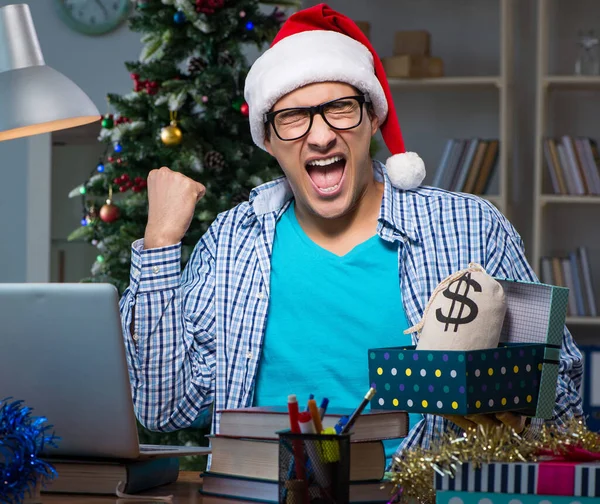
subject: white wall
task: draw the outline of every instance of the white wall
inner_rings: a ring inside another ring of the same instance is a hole
[[[26,258],[24,253],[27,248],[26,239],[27,203],[27,159],[29,143],[27,139],[20,139],[0,144],[0,171],[2,178],[0,193],[0,279],[4,282],[17,282],[24,281],[26,276]]]
[[[5,142],[0,142],[0,171],[1,175],[0,206],[0,282],[45,281],[50,280],[50,226],[49,222],[51,157],[50,134]],[[131,88],[131,79],[123,64],[127,60],[137,60],[140,49],[139,35],[123,27],[108,35],[100,37],[89,37],[73,32],[61,22],[55,13],[53,0],[30,0],[29,4],[46,63],[70,78],[88,94],[102,113],[106,110],[106,92],[127,93]],[[18,2],[16,0],[0,0],[0,7]]]
[[[97,163],[104,149],[103,145],[99,143],[84,145],[55,145],[52,150],[52,168],[51,197],[52,201],[50,266],[50,281],[77,282],[90,274],[90,269],[98,253],[97,249],[87,242],[79,241],[68,242],[67,238],[72,231],[78,227],[83,215],[81,197],[69,199],[68,194],[72,189],[85,181]]]

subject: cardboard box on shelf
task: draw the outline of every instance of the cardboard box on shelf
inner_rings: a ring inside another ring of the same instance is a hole
[[[394,55],[430,56],[430,45],[431,37],[429,32],[424,30],[414,30],[410,31],[399,31],[395,33],[394,48]]]
[[[388,78],[433,78],[442,77],[444,73],[443,61],[439,58],[435,57],[411,55],[395,55],[397,56],[386,57],[382,58],[382,63]]]

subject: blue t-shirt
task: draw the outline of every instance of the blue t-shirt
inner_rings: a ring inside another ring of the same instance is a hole
[[[401,300],[398,269],[397,244],[388,242],[375,235],[341,257],[319,246],[309,238],[297,222],[293,202],[277,222],[272,258],[270,303],[265,336],[253,403],[258,406],[286,405],[288,394],[296,394],[302,410],[305,406],[310,394],[314,394],[318,405],[323,397],[329,398],[329,407],[356,408],[370,386],[368,375],[368,349],[389,346],[411,345],[411,337],[402,333],[409,326]],[[400,440],[384,441],[388,461],[399,445]],[[420,415],[411,415],[411,426],[420,419]]]

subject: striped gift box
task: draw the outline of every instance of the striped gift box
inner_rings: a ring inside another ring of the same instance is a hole
[[[441,491],[491,492],[510,494],[529,494],[566,495],[586,497],[600,497],[600,463],[550,463],[500,463],[482,464],[476,469],[473,464],[466,463],[457,467],[456,476],[453,478],[448,475],[435,474],[435,489]]]
[[[591,497],[558,496],[517,494],[509,494],[475,493],[456,491],[440,491],[436,493],[436,504],[598,504],[598,499]]]

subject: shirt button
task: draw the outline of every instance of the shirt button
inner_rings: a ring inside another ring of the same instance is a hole
[[[252,352],[248,351],[246,354],[246,358],[249,359],[253,358],[252,357]]]
[[[138,341],[139,339],[139,335],[136,333],[135,332],[132,336],[132,337],[134,341]]]
[[[160,267],[158,266],[154,266],[152,269],[152,271],[156,274],[160,272]]]
[[[258,293],[257,296],[258,299],[263,299],[265,295],[264,294],[262,291]]]

